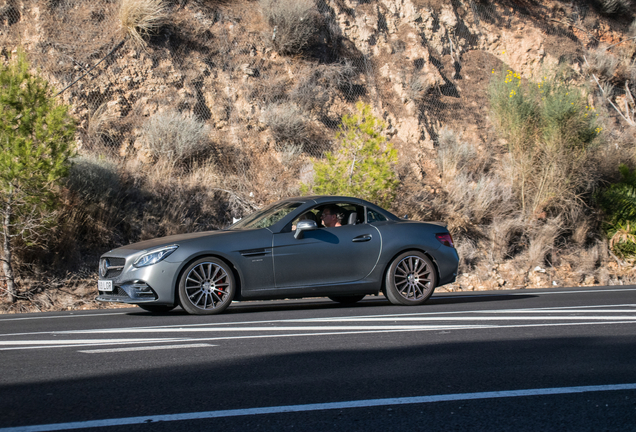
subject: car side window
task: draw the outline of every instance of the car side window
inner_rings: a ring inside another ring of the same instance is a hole
[[[339,225],[331,227],[336,228],[342,226],[352,224],[359,224],[364,223],[364,207],[355,204],[343,202],[339,203],[321,204],[306,212],[289,225],[290,230],[294,230],[299,220],[307,218],[310,219],[315,220],[319,228],[330,228],[323,223],[324,222],[323,214],[331,214],[329,208],[336,211]]]
[[[299,222],[303,220],[312,220],[317,223],[318,226],[320,226],[319,218],[317,217],[315,208],[302,214],[293,221],[292,220],[291,227],[291,231],[295,231],[296,227],[298,223]]]
[[[367,223],[371,223],[375,222],[386,221],[387,219],[385,216],[373,210],[368,209],[367,212]]]

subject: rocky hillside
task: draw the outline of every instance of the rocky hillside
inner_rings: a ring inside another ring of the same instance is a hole
[[[24,289],[37,297],[33,281],[94,278],[97,256],[108,248],[154,236],[221,227],[266,203],[299,193],[300,182],[311,184],[313,160],[337,149],[336,133],[343,115],[351,113],[359,100],[371,105],[375,115],[387,123],[387,138],[399,151],[397,170],[401,183],[392,210],[419,219],[431,218],[448,220],[462,254],[462,275],[452,290],[633,282],[632,267],[611,254],[592,197],[595,190],[616,179],[618,163],[634,163],[634,109],[628,99],[636,81],[635,7],[630,1],[434,0],[235,0],[159,2],[161,15],[147,34],[126,27],[125,5],[139,0],[0,0],[0,44],[4,62],[18,49],[26,51],[33,66],[56,87],[78,121],[78,156],[63,194],[64,205],[46,251],[20,248],[20,272]],[[594,150],[581,168],[595,167],[587,185],[572,192],[581,199],[569,207],[547,205],[529,214],[520,203],[508,162],[509,139],[493,115],[489,87],[502,71],[513,70],[521,82],[536,83],[558,68],[567,68],[571,82],[582,89],[603,123]],[[453,171],[442,167],[449,154],[461,153],[480,163],[479,168],[454,159]],[[605,98],[597,82],[615,91]],[[177,149],[157,144],[166,141],[181,143]],[[481,186],[488,185],[488,198],[479,195]]]

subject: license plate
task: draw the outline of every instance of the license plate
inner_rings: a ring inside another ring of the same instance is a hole
[[[111,280],[98,280],[98,290],[101,291],[108,292],[112,292],[113,290],[113,285]]]

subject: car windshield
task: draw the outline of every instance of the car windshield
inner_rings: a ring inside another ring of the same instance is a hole
[[[282,203],[278,203],[252,214],[230,226],[228,229],[246,229],[267,228],[273,225],[301,205],[303,203],[295,202],[284,202]]]

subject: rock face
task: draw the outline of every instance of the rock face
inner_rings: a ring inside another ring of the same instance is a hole
[[[376,113],[388,122],[391,134],[400,146],[433,149],[439,127],[450,122],[470,135],[482,139],[475,117],[462,112],[462,106],[484,107],[483,99],[470,97],[485,83],[486,72],[505,63],[526,78],[536,77],[546,67],[556,64],[563,55],[577,56],[582,48],[598,39],[621,40],[621,36],[599,18],[594,35],[585,33],[568,24],[576,10],[568,10],[559,3],[541,5],[532,10],[496,3],[475,3],[470,0],[460,0],[453,3],[417,0],[384,0],[365,2],[350,0],[325,0],[318,5],[329,26],[331,59],[349,59],[357,70],[354,90],[347,95],[331,94],[324,109],[337,119],[352,108],[352,101],[359,98],[372,100]],[[92,115],[103,103],[108,105],[108,117],[128,126],[109,128],[111,141],[117,142],[122,155],[138,148],[135,124],[161,110],[172,107],[194,113],[228,136],[234,136],[233,128],[258,128],[263,109],[269,102],[289,99],[289,90],[297,87],[308,67],[321,59],[283,57],[269,48],[270,31],[256,4],[239,3],[233,7],[203,8],[191,3],[171,10],[170,23],[141,50],[127,44],[62,95],[65,101],[72,104],[82,127],[87,130]],[[1,13],[7,25],[0,36],[5,47],[20,45],[31,53],[37,64],[58,88],[63,87],[94,64],[118,42],[117,5],[108,1],[55,3],[6,0]],[[308,111],[307,118],[318,131],[322,129],[319,117]],[[470,53],[480,53],[481,65],[468,64]],[[477,82],[468,82],[465,69],[475,69]],[[316,53],[325,41],[316,41]]]

